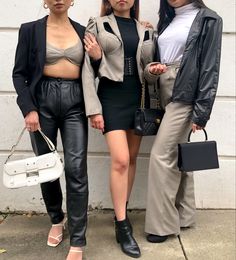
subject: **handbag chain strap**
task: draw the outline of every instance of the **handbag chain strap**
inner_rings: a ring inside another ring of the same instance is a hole
[[[26,127],[24,127],[19,136],[17,140],[16,144],[13,145],[11,149],[10,153],[5,162],[5,164],[6,164],[15,151],[17,146],[19,143],[26,129]],[[52,152],[56,150],[54,145],[50,139],[39,129],[38,128],[39,133],[40,133],[47,144],[49,148]]]
[[[145,108],[145,82],[146,82],[144,78],[143,77],[142,86],[141,99],[141,103],[140,108],[143,109]],[[161,106],[160,101],[159,94],[157,91],[156,100],[156,108],[161,110]]]
[[[145,83],[143,79],[142,86],[141,100],[141,104],[140,108],[143,109],[145,108]]]

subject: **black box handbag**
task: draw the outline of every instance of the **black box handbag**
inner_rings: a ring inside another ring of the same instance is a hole
[[[199,142],[190,142],[190,137],[192,133],[192,129],[190,132],[188,138],[188,143],[184,143],[178,144],[178,166],[180,171],[188,172],[189,171],[194,171],[212,169],[219,168],[218,156],[217,151],[217,146],[215,141],[208,141],[207,133],[206,132],[204,128],[203,130],[205,134],[205,141]]]
[[[147,136],[156,135],[162,120],[164,114],[164,110],[160,107],[159,97],[157,95],[157,108],[145,108],[145,81],[143,81],[142,86],[142,90],[141,103],[140,108],[139,108],[135,111],[134,130],[135,134],[141,136]]]

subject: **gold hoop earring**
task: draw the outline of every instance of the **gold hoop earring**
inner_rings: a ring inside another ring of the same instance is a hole
[[[44,9],[48,9],[48,7],[46,3],[44,1],[44,6],[43,4]]]
[[[70,7],[74,6],[74,1],[72,1],[70,6],[72,6]]]

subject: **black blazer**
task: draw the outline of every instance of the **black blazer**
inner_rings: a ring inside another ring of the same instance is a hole
[[[43,69],[45,64],[46,50],[46,29],[47,15],[45,17],[36,21],[31,22],[22,24],[19,31],[19,35],[15,58],[15,63],[12,76],[14,86],[18,95],[17,99],[17,103],[20,108],[22,112],[24,117],[31,111],[38,111],[35,95],[36,86],[43,74]],[[70,19],[70,21],[76,31],[82,42],[84,37],[85,27],[74,21]]]

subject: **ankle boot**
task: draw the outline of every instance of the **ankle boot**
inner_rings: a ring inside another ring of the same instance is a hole
[[[116,234],[116,239],[118,243],[120,243],[121,248],[124,253],[129,256],[135,258],[137,258],[141,256],[141,253],[139,247],[132,234],[129,226],[126,219],[122,221],[115,221],[116,230],[115,228]]]
[[[126,217],[127,225],[128,225],[130,229],[131,235],[133,235],[133,228],[130,222],[128,216],[127,218],[127,214]],[[116,224],[117,220],[116,216],[114,216],[114,217],[114,221]],[[115,231],[117,234],[117,225],[115,225]]]
[[[133,234],[133,228],[127,215],[127,214],[126,212],[126,217],[127,225],[129,226],[131,234]],[[118,221],[117,220],[116,216],[114,216],[114,222]],[[117,227],[115,224],[115,229],[117,229]]]

